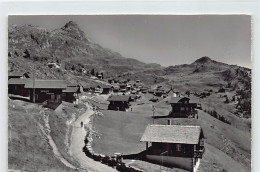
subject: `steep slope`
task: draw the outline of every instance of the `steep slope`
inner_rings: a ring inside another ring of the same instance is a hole
[[[25,171],[70,171],[75,170],[68,167],[58,159],[60,158],[55,155],[52,145],[51,147],[48,136],[49,131],[45,123],[44,108],[38,105],[17,100],[10,100],[9,98],[8,103],[8,169],[18,170]]]
[[[38,76],[44,78],[44,77],[57,78],[63,76],[64,72],[58,74],[63,70],[73,72],[77,74],[82,72],[83,68],[88,71],[94,68],[98,71],[104,72],[108,75],[114,76],[115,72],[120,73],[135,70],[139,70],[147,68],[161,68],[161,65],[146,64],[135,59],[125,58],[118,53],[112,51],[102,47],[101,46],[90,41],[85,35],[85,34],[74,21],[70,21],[62,28],[51,31],[47,29],[29,25],[19,26],[13,26],[9,28],[8,41],[9,45],[8,49],[9,65],[9,69],[12,70],[23,69],[28,71],[32,71],[33,63],[42,65],[46,65],[50,62],[55,62],[61,65],[61,71],[56,71],[52,74],[41,75],[39,74],[47,71],[38,65],[35,70],[40,71]]]

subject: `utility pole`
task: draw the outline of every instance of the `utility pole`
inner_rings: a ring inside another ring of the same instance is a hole
[[[33,64],[33,103],[35,103],[35,66]]]
[[[156,107],[152,106],[153,110],[152,108],[153,114],[153,125],[154,123],[154,118],[155,108]]]

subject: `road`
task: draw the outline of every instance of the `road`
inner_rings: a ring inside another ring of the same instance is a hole
[[[73,158],[81,165],[81,169],[87,169],[88,171],[103,172],[114,172],[118,170],[114,169],[113,168],[96,161],[86,156],[82,149],[84,146],[85,145],[84,140],[86,133],[85,129],[81,127],[81,122],[83,122],[85,124],[89,124],[90,118],[90,117],[94,112],[91,108],[91,107],[87,102],[86,104],[87,108],[86,112],[79,117],[75,122],[73,130],[72,129],[71,140],[70,153]]]

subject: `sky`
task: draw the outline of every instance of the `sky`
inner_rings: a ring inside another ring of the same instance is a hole
[[[38,26],[52,30],[60,28],[70,21],[76,22],[80,28],[91,41],[99,44],[104,47],[120,53],[125,57],[130,58],[134,58],[147,63],[157,63],[163,66],[172,66],[182,64],[189,64],[201,57],[206,56],[217,61],[251,68],[251,16],[247,15],[69,15],[54,15],[50,16],[46,15],[36,16],[9,16],[8,22],[9,26],[13,24],[20,25],[28,24]]]

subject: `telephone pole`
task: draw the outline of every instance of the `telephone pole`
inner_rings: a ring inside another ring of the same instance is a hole
[[[35,66],[33,64],[33,103],[35,103]]]
[[[155,108],[156,107],[152,106],[153,110],[152,108],[153,114],[153,125],[154,123],[154,118]]]

